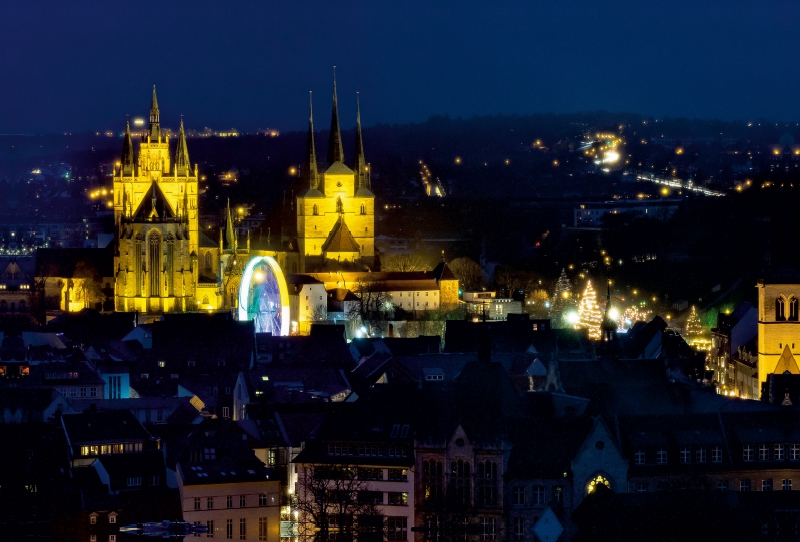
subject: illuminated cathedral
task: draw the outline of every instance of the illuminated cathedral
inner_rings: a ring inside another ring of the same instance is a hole
[[[114,216],[117,238],[114,260],[115,286],[115,306],[118,311],[136,311],[146,313],[156,313],[194,310],[196,306],[196,293],[198,278],[198,215],[197,204],[198,188],[197,165],[191,167],[182,120],[174,155],[170,152],[168,135],[162,132],[156,92],[154,86],[151,105],[148,131],[142,133],[138,156],[135,154],[130,125],[126,125],[121,160],[117,163],[114,173]]]
[[[357,266],[372,266],[374,261],[374,196],[371,190],[369,173],[364,154],[359,103],[358,107],[355,152],[351,168],[345,164],[338,112],[336,84],[334,79],[332,114],[326,164],[322,172],[317,164],[313,124],[313,110],[310,106],[306,160],[302,175],[304,187],[297,197],[297,235],[301,273],[329,268],[339,270],[343,264],[351,269]]]
[[[374,200],[363,145],[359,105],[357,119],[355,155],[349,168],[345,163],[339,120],[336,84],[334,80],[331,126],[326,163],[318,165],[313,130],[313,110],[310,110],[306,160],[302,173],[302,188],[296,198],[296,231],[287,246],[250,248],[250,238],[239,239],[228,207],[225,227],[221,228],[218,244],[198,228],[198,170],[190,161],[182,120],[174,151],[170,151],[170,138],[162,128],[155,86],[152,96],[148,129],[140,135],[137,155],[130,126],[126,124],[121,157],[114,169],[114,217],[117,236],[114,262],[116,310],[152,314],[200,310],[231,310],[239,307],[241,283],[249,262],[258,257],[273,258],[284,273],[307,272],[328,269],[366,270],[374,264]]]

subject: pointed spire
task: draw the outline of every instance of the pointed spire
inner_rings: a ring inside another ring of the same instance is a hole
[[[235,249],[235,234],[230,209],[230,202],[228,198],[227,212],[226,231],[226,241],[229,249]]]
[[[310,107],[309,120],[309,128],[307,142],[307,155],[303,173],[305,182],[310,189],[318,189],[318,172],[314,139],[313,118],[313,113],[312,92],[309,90],[309,103]]]
[[[134,168],[134,154],[129,122],[126,122],[126,128],[124,137],[121,161],[121,176],[132,176]]]
[[[329,165],[335,162],[344,162],[344,157],[340,129],[338,113],[338,103],[335,72],[335,65],[334,67],[334,76],[333,97],[332,114],[329,141],[327,157],[327,161]]]
[[[360,111],[360,100],[357,92],[357,129],[355,151],[353,170],[355,173],[355,185],[356,191],[361,188],[368,188],[367,173],[363,144]]]
[[[183,120],[181,120],[179,132],[179,137],[177,146],[174,166],[176,170],[176,174],[180,176],[187,176],[191,174],[191,168],[189,159],[188,148],[186,142]]]
[[[150,126],[149,133],[151,141],[155,142],[160,141],[161,134],[160,129],[160,115],[157,101],[155,85],[153,85],[153,91],[150,112]]]

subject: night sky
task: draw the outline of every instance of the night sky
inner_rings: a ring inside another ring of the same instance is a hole
[[[126,114],[146,116],[153,83],[157,85],[163,125],[176,126],[182,113],[189,128],[300,129],[306,127],[308,91],[313,89],[318,128],[328,127],[333,65],[337,67],[343,128],[355,124],[355,91],[360,91],[364,124],[420,122],[435,114],[470,116],[501,113],[576,112],[602,109],[652,115],[751,120],[762,118],[796,121],[800,115],[800,2],[718,0],[550,2],[380,1],[361,2],[241,1],[1,1],[0,6],[0,134],[92,131],[123,128]]]

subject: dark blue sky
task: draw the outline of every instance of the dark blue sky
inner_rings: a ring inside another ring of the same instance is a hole
[[[332,64],[337,66],[343,128],[355,124],[355,91],[361,91],[363,123],[423,121],[433,114],[472,116],[498,113],[571,112],[602,109],[646,114],[747,120],[762,117],[784,120],[800,119],[800,3],[787,1],[686,0],[621,2],[535,1],[506,2],[429,1],[310,2],[296,1],[60,1],[1,0],[0,5],[0,133],[76,132],[123,127],[125,114],[146,115],[152,83],[157,85],[163,123],[175,127],[182,112],[188,127],[300,129],[306,124],[308,89],[314,91],[318,128],[329,125]]]

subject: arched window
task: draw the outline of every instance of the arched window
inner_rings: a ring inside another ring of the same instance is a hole
[[[366,215],[366,209],[364,204],[362,203],[360,207],[360,214],[362,215]]]
[[[210,252],[206,252],[205,255],[205,269],[207,270],[211,270],[212,268],[212,256]]]
[[[460,506],[471,506],[471,480],[470,463],[460,459],[451,463],[451,474],[450,481],[452,485],[452,494],[456,504]]]
[[[161,286],[161,280],[160,282],[162,268],[161,263],[161,239],[158,233],[154,232],[149,237],[149,266],[150,296],[160,296]]]
[[[797,297],[791,296],[789,299],[789,312],[788,321],[798,321],[798,317],[800,305],[800,302]]]
[[[319,214],[318,210],[318,206],[317,204],[313,204],[312,213],[313,215],[317,215]]]
[[[337,208],[337,213],[343,213],[343,204],[341,198],[339,198],[341,197],[337,198],[337,204],[336,202]]]
[[[783,296],[779,296],[776,300],[775,305],[775,317],[776,321],[786,321],[785,310],[785,299]]]

